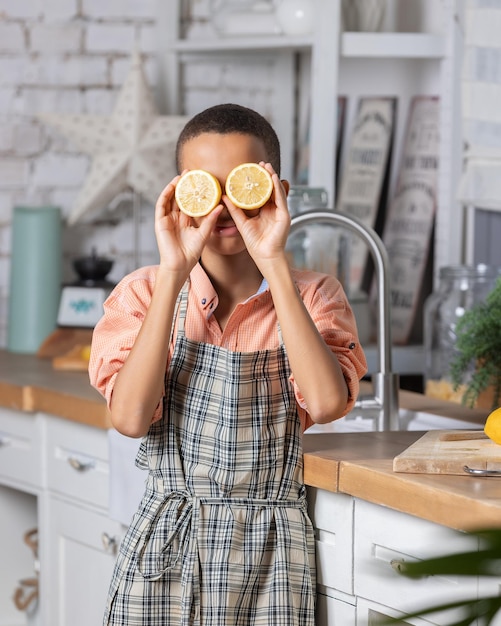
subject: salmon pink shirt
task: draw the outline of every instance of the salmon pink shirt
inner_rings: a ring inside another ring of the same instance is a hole
[[[213,314],[218,304],[218,297],[207,275],[198,263],[191,272],[185,332],[187,338],[195,341],[213,344],[234,351],[249,352],[276,348],[279,344],[276,316],[271,295],[265,280],[256,294],[238,305],[232,313],[223,332]],[[106,398],[109,407],[116,377],[134,343],[151,300],[158,266],[147,266],[133,272],[120,281],[104,304],[104,315],[94,329],[89,367],[90,383]],[[310,271],[292,269],[292,276],[304,303],[319,332],[338,359],[349,389],[349,396],[344,415],[352,409],[359,390],[359,382],[367,370],[365,355],[359,343],[355,319],[341,284],[335,277]],[[303,429],[307,428],[313,423],[309,417],[304,399],[292,376],[299,415]],[[177,326],[176,322],[168,356],[173,354]],[[162,417],[162,402],[151,419],[155,421]]]

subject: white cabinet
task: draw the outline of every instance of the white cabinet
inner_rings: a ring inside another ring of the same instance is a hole
[[[46,543],[44,551],[45,575],[42,579],[42,592],[44,600],[44,614],[43,623],[53,626],[84,626],[101,623],[117,550],[123,531],[122,526],[108,517],[109,492],[109,469],[107,435],[106,431],[46,415],[44,421],[46,442],[45,451],[48,489],[44,503],[44,529],[43,536]]]
[[[0,626],[25,626],[29,620],[30,625],[38,622],[29,619],[37,610],[36,601],[27,603],[27,612],[18,610],[13,600],[14,592],[21,587],[20,581],[36,577],[34,553],[23,541],[25,534],[38,527],[37,510],[37,498],[33,495],[1,484],[4,479],[0,479]],[[26,587],[22,587],[23,594],[19,600],[27,601],[32,590]]]
[[[415,581],[399,574],[392,568],[392,562],[400,560],[409,561],[421,560],[436,555],[478,549],[478,542],[476,538],[410,515],[356,499],[355,504],[354,531],[354,595],[404,613],[447,601],[459,601],[469,597],[476,598],[478,591],[478,582],[476,577],[469,578],[450,575],[446,576],[435,576]],[[437,621],[432,623],[442,624],[449,622]]]
[[[122,525],[109,519],[105,511],[93,511],[69,501],[64,501],[51,496],[48,505],[48,531],[46,535],[50,557],[50,563],[43,588],[44,597],[50,598],[44,617],[44,624],[55,626],[86,626],[102,624],[104,609],[117,551],[122,534]]]
[[[35,623],[36,602],[28,603],[26,612],[18,610],[13,601],[13,596],[21,581],[34,578],[36,574],[35,554],[24,540],[25,534],[38,527],[38,495],[43,484],[42,461],[40,450],[40,422],[34,415],[0,407],[0,595],[0,626],[18,626]],[[31,590],[26,587],[26,595],[22,595],[22,600],[27,600]]]
[[[118,547],[125,529],[123,525],[111,519],[108,513],[109,501],[109,468],[107,431],[44,414],[33,414],[0,408],[0,555],[0,626],[88,626],[101,623]],[[39,578],[39,603],[30,606],[27,612],[17,610],[11,599],[21,580],[34,577],[36,565],[34,555],[23,539],[26,532],[37,528],[38,533],[40,573]]]
[[[499,594],[501,578],[481,579],[451,575],[430,577],[417,580],[407,578],[399,574],[391,564],[395,561],[413,561],[439,555],[478,549],[478,541],[476,537],[400,512],[345,495],[310,488],[308,493],[310,514],[317,532],[318,626],[326,626],[351,624],[358,626],[376,626],[385,617],[400,617],[412,611],[446,602]],[[402,624],[443,626],[458,618],[457,612],[431,614],[425,618],[404,620]],[[495,622],[501,624],[501,614]]]
[[[27,491],[36,491],[42,485],[42,468],[40,440],[41,436],[41,427],[40,420],[32,414],[1,408],[0,413],[0,481],[4,484],[10,485],[14,487],[21,486]]]

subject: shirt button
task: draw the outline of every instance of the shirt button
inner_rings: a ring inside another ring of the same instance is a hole
[[[355,342],[351,342],[348,347],[349,347],[350,351],[351,350],[355,349],[356,345],[356,343]]]
[[[202,305],[205,305],[207,301],[206,298],[203,298],[201,301]]]

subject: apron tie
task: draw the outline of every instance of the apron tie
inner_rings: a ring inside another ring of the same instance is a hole
[[[168,493],[160,502],[152,517],[149,521],[142,545],[136,554],[138,570],[145,579],[151,581],[158,580],[169,570],[174,568],[182,555],[184,556],[193,551],[192,543],[196,537],[196,522],[194,525],[193,511],[196,511],[195,517],[197,522],[199,509],[198,498],[185,491],[178,490]],[[143,558],[151,540],[152,535],[163,512],[171,502],[177,502],[177,511],[181,509],[181,513],[168,536],[157,557],[157,561],[169,550],[175,539],[178,539],[178,549],[168,560],[167,564],[162,568],[158,562],[152,572],[144,572]]]
[[[302,509],[306,514],[306,498],[304,488],[296,500],[272,499],[254,499],[242,497],[198,497],[185,490],[175,490],[167,493],[159,503],[148,523],[141,546],[136,552],[138,570],[145,580],[152,581],[158,580],[168,571],[174,568],[182,555],[185,560],[182,577],[183,581],[192,573],[192,568],[197,556],[196,548],[201,504],[208,504],[226,506],[261,507]],[[160,518],[171,502],[177,502],[176,510],[181,512],[157,556],[157,562],[153,571],[147,572],[143,565],[144,557]],[[177,538],[179,547],[176,552],[167,558],[167,564],[162,567],[158,561],[165,555]],[[157,486],[156,493],[163,493],[163,485],[160,479],[150,477]]]

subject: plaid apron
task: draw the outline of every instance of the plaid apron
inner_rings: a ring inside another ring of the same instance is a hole
[[[314,626],[315,584],[314,540],[312,526],[307,514],[302,469],[302,436],[285,348],[281,339],[278,349],[253,352],[235,352],[213,345],[191,341],[184,336],[187,297],[187,287],[180,293],[178,329],[173,357],[167,373],[163,418],[154,424],[141,445],[136,464],[149,469],[145,495],[122,542],[111,584],[104,624],[118,626],[258,626]]]

